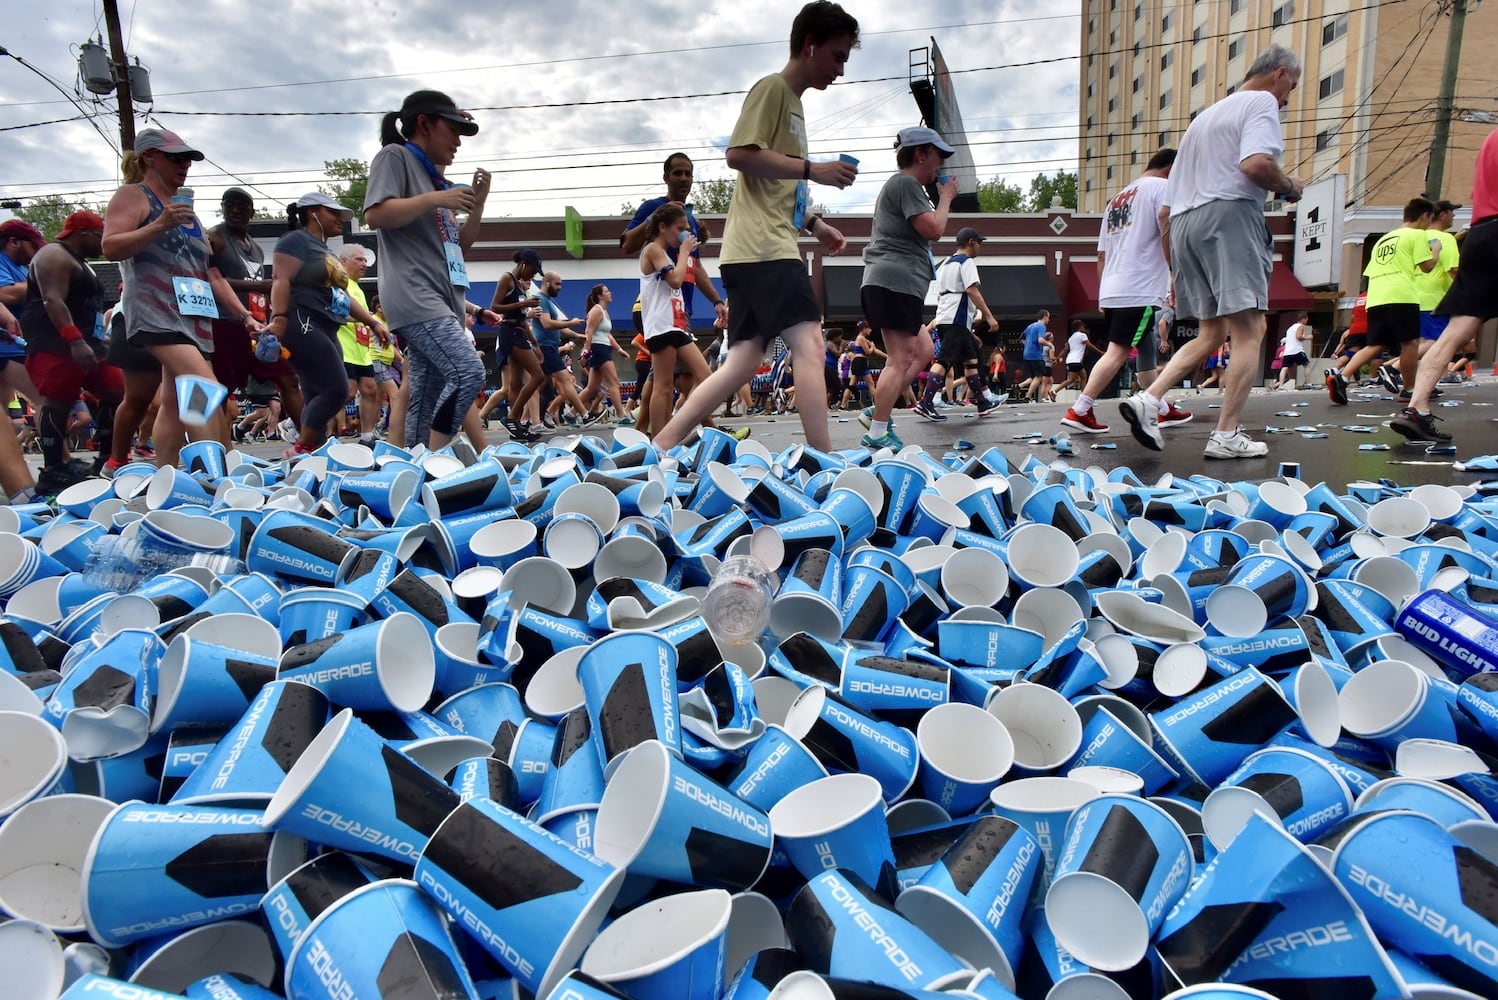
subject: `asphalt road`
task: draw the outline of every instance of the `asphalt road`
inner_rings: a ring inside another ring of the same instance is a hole
[[[952,450],[960,439],[971,443],[978,453],[997,445],[1016,465],[1030,453],[1046,463],[1060,459],[1076,466],[1129,467],[1146,482],[1168,473],[1183,475],[1201,473],[1225,480],[1257,480],[1276,476],[1280,461],[1299,461],[1305,481],[1325,481],[1339,489],[1349,482],[1387,478],[1403,485],[1476,483],[1498,475],[1455,471],[1453,462],[1498,452],[1498,378],[1480,375],[1475,382],[1445,387],[1446,395],[1435,411],[1454,438],[1457,454],[1428,455],[1423,446],[1411,445],[1386,425],[1398,410],[1393,398],[1381,389],[1353,389],[1348,407],[1331,405],[1324,389],[1274,392],[1255,390],[1246,405],[1244,425],[1253,437],[1269,442],[1270,452],[1265,458],[1225,461],[1204,459],[1201,452],[1217,419],[1218,394],[1172,393],[1176,404],[1196,415],[1192,423],[1166,430],[1166,450],[1156,453],[1136,444],[1119,415],[1117,400],[1103,400],[1098,407],[1099,420],[1111,426],[1106,434],[1085,434],[1059,425],[1067,403],[1007,405],[993,415],[979,420],[970,406],[945,411],[950,419],[941,423],[926,422],[907,411],[896,411],[897,433],[906,445],[917,445],[938,456]],[[798,416],[734,418],[727,425],[749,424],[756,439],[773,451],[805,441]],[[833,412],[830,416],[834,448],[856,448],[864,431],[853,412]],[[278,456],[284,445],[270,442],[240,446],[257,455]],[[1058,433],[1068,436],[1075,454],[1061,455],[1049,439]],[[496,444],[508,438],[496,421],[487,438]],[[609,438],[611,429],[601,425],[589,431]],[[1361,450],[1368,445],[1387,446],[1387,450]],[[30,455],[32,466],[40,466],[39,456]],[[1356,425],[1372,432],[1347,430]]]

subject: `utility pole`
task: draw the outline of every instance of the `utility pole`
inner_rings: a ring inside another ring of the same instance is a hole
[[[134,148],[135,130],[129,74],[129,67],[124,45],[119,14],[116,0],[102,0],[110,48],[111,66],[116,88],[122,150],[128,152]]]
[[[1467,0],[1450,0],[1451,6],[1450,12],[1451,20],[1437,106],[1437,114],[1429,157],[1425,197],[1433,201],[1441,199],[1451,120],[1455,110],[1454,94],[1457,77],[1467,5]],[[1446,0],[1437,0],[1444,6]]]

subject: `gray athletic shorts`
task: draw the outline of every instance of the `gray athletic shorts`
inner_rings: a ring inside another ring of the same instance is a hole
[[[1177,317],[1181,319],[1214,319],[1249,310],[1266,310],[1269,274],[1272,266],[1271,238],[1259,203],[1242,200],[1208,202],[1170,220],[1170,243]]]

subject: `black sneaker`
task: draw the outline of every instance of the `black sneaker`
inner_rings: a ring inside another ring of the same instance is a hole
[[[92,478],[91,470],[75,468],[72,462],[64,465],[44,468],[37,474],[35,492],[38,497],[53,496],[72,486]]]
[[[1390,392],[1397,394],[1403,390],[1402,379],[1399,373],[1385,364],[1379,368],[1377,374],[1379,383]]]
[[[1342,373],[1333,369],[1326,369],[1326,384],[1331,402],[1336,405],[1346,406],[1349,402],[1348,391],[1348,382]]]
[[[543,410],[541,416],[541,423],[548,429],[554,429],[558,426],[556,422],[547,411]]]
[[[584,415],[581,422],[584,427],[592,426],[604,419],[605,413],[601,410],[590,412]]]
[[[1436,425],[1441,419],[1432,414],[1421,414],[1411,408],[1407,408],[1391,421],[1390,427],[1410,441],[1419,442],[1446,443],[1452,441],[1452,435],[1440,430]]]
[[[914,413],[926,420],[937,422],[942,422],[948,419],[946,415],[939,412],[921,400],[914,408]]]

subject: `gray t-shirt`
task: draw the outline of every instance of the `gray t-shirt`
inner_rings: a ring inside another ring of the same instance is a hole
[[[862,284],[878,286],[895,292],[924,298],[935,275],[929,242],[917,232],[910,219],[934,210],[921,184],[908,174],[896,173],[887,180],[878,196],[874,210],[870,240],[863,253],[865,268]]]
[[[451,211],[443,209],[423,214],[405,227],[378,230],[379,279],[378,284],[380,300],[388,325],[394,330],[449,315],[462,319],[464,312],[464,289],[451,284],[445,242],[457,249],[458,225]],[[436,184],[416,156],[401,143],[384,146],[371,162],[364,206],[366,210],[388,199],[412,197],[437,189]]]

